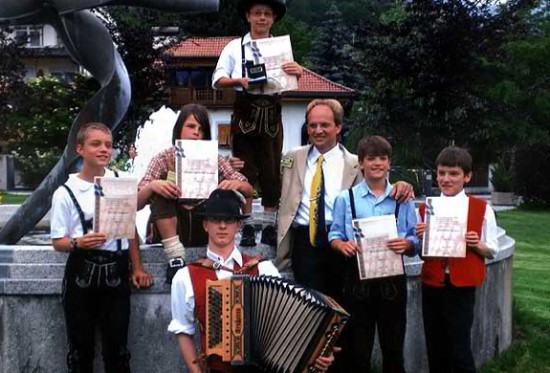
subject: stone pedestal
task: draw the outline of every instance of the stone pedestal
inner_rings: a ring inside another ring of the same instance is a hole
[[[66,342],[61,301],[61,283],[67,254],[55,252],[51,246],[0,246],[0,373],[29,372],[59,373],[65,371]],[[151,289],[134,291],[131,300],[132,309],[129,339],[132,373],[185,372],[175,337],[165,330],[171,318],[169,287],[164,284],[165,259],[159,246],[143,246],[142,251],[144,266],[155,275],[155,284]],[[497,258],[487,263],[487,277],[485,283],[477,292],[476,317],[472,333],[473,351],[478,365],[510,346],[512,335],[512,291],[511,282],[514,241],[501,230],[500,239],[501,250]],[[421,308],[421,296],[419,274],[421,263],[417,257],[407,261],[408,288],[407,331],[405,343],[405,359],[407,372],[427,372]],[[260,254],[273,258],[276,249],[259,244],[255,249],[243,251],[251,255]],[[204,249],[187,249],[187,260],[193,260],[204,253]],[[96,349],[96,372],[102,372],[99,340]],[[378,350],[372,359],[375,365],[380,365],[380,355]]]

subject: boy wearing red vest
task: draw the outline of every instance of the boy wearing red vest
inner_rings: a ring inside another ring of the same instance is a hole
[[[422,293],[424,326],[430,372],[476,372],[471,346],[471,329],[473,323],[476,287],[482,285],[485,275],[485,259],[494,257],[498,249],[496,221],[494,211],[485,201],[465,194],[463,185],[469,182],[472,176],[472,158],[466,150],[458,147],[451,146],[443,149],[436,159],[438,185],[441,191],[441,196],[447,198],[469,198],[467,232],[465,238],[467,246],[466,258],[425,258],[422,270]],[[421,239],[426,227],[426,223],[419,223],[416,228],[417,234]],[[420,214],[424,221],[425,205],[420,205]]]
[[[224,362],[217,356],[209,356],[205,362],[197,351],[193,339],[196,329],[195,324],[198,323],[202,343],[201,351],[205,351],[206,301],[206,280],[224,279],[236,274],[281,276],[271,261],[261,261],[240,253],[235,246],[235,235],[239,231],[242,220],[249,216],[241,214],[241,206],[245,198],[231,190],[216,189],[210,196],[205,205],[203,226],[208,236],[208,244],[206,258],[201,259],[179,270],[173,278],[171,294],[172,314],[172,321],[168,327],[169,331],[177,335],[182,356],[189,372],[216,372],[252,372],[257,371],[252,367],[234,367]],[[321,372],[326,370],[333,360],[333,356],[317,358],[317,365]]]

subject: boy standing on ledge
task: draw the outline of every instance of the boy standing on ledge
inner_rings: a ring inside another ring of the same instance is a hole
[[[126,347],[130,313],[129,265],[128,256],[132,263],[131,281],[138,288],[151,286],[153,282],[152,276],[143,270],[140,258],[138,238],[130,240],[107,240],[105,234],[93,232],[91,228],[95,205],[94,176],[115,176],[114,172],[106,169],[112,154],[112,137],[110,129],[102,123],[88,123],[81,128],[77,135],[77,152],[83,159],[83,166],[80,172],[69,177],[68,181],[55,192],[52,200],[51,229],[54,250],[69,253],[64,276],[62,297],[66,324],[68,347],[67,363],[69,373],[76,372],[92,373],[93,369],[94,349],[94,330],[98,325],[102,339],[102,353],[106,373],[130,373],[129,359],[130,355]]]
[[[425,258],[422,270],[422,294],[424,326],[430,372],[476,372],[471,346],[471,329],[473,323],[476,287],[482,285],[486,273],[485,259],[494,257],[498,251],[497,228],[494,211],[484,200],[464,194],[464,185],[470,181],[472,176],[472,158],[466,150],[458,147],[451,146],[442,150],[435,162],[437,169],[437,181],[443,198],[469,199],[466,241],[467,247],[466,258]],[[419,223],[416,228],[417,234],[421,240],[426,227],[426,223]],[[420,214],[423,221],[425,213],[425,205],[420,205]]]

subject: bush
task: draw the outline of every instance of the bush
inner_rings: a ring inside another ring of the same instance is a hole
[[[523,201],[526,205],[534,207],[550,207],[550,185],[547,181],[550,174],[550,144],[536,144],[517,149],[515,163],[515,189],[517,194],[523,196]]]
[[[507,166],[505,162],[501,161],[494,166],[491,173],[491,182],[495,191],[498,192],[512,192],[514,184],[514,174],[511,166]]]

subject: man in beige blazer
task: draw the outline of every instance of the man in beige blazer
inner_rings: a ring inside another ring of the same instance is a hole
[[[285,154],[281,162],[282,182],[281,204],[279,209],[276,265],[281,272],[292,269],[296,281],[304,286],[315,289],[339,299],[340,295],[343,267],[344,263],[341,255],[337,255],[330,247],[328,240],[314,247],[309,243],[309,219],[310,189],[318,158],[321,153],[324,157],[323,169],[325,188],[325,217],[328,233],[332,219],[332,210],[335,198],[341,190],[348,189],[362,180],[362,174],[358,164],[357,156],[349,152],[338,141],[342,127],[344,111],[340,103],[333,99],[319,99],[311,102],[306,109],[306,122],[310,145],[294,149]],[[398,182],[392,193],[400,200],[409,198],[413,195],[412,186],[403,182]]]

